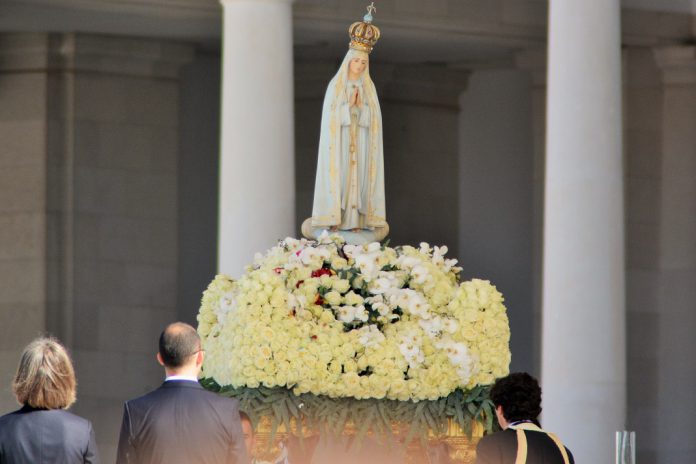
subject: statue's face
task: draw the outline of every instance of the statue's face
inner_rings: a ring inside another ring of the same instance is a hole
[[[349,70],[350,74],[357,75],[361,75],[366,68],[368,63],[368,58],[365,56],[355,56],[350,60],[349,65]]]

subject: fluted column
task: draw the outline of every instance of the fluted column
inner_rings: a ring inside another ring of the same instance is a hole
[[[609,462],[613,459],[614,431],[623,429],[625,420],[625,295],[624,233],[620,27],[620,4],[618,0],[587,0],[580,2],[550,1],[548,50],[547,153],[545,184],[545,200],[543,294],[542,386],[544,390],[543,426],[558,433],[576,455],[576,462]]]
[[[223,7],[223,67],[218,262],[218,271],[237,277],[252,260],[254,253],[268,249],[279,239],[289,235],[296,235],[294,209],[293,62],[292,41],[292,0],[220,0]]]

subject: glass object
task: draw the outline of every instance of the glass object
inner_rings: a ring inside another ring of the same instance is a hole
[[[616,441],[615,464],[635,464],[635,431],[616,431]]]

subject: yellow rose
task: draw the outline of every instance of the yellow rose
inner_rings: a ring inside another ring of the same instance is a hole
[[[334,290],[328,292],[324,295],[324,299],[329,305],[333,306],[337,306],[341,304],[342,300],[341,294]]]
[[[341,294],[345,294],[348,291],[350,287],[350,283],[348,280],[344,279],[337,279],[332,282],[332,288]]]
[[[359,295],[352,291],[351,291],[346,294],[344,298],[347,305],[353,306],[357,306],[363,304],[364,300],[362,296]]]
[[[336,270],[340,270],[344,269],[348,267],[348,263],[346,259],[336,256],[338,257],[334,257],[331,261],[331,267]]]

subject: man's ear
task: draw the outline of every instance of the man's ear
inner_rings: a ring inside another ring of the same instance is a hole
[[[156,354],[156,358],[158,362],[161,366],[164,366],[164,363],[160,353],[159,352]]]
[[[201,366],[203,364],[204,358],[204,353],[206,353],[202,350],[199,350],[197,354],[196,360],[196,364],[197,366]]]

